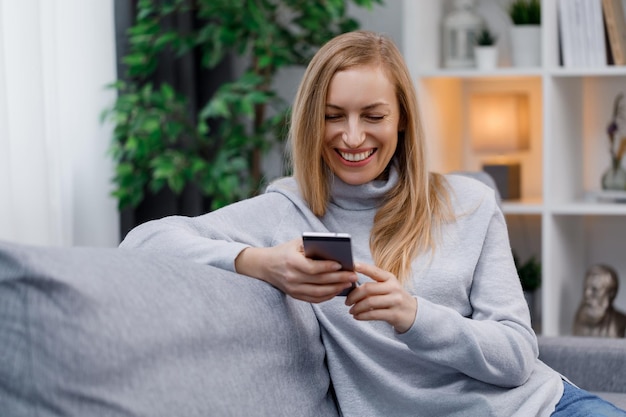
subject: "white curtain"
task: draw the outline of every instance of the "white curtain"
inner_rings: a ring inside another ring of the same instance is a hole
[[[113,102],[115,93],[103,87],[116,79],[114,17],[113,0],[0,0],[0,239],[29,244],[63,246],[116,246],[119,240],[118,217],[115,200],[110,196],[113,165],[106,152],[111,139],[111,126],[100,124],[99,117],[102,110]]]

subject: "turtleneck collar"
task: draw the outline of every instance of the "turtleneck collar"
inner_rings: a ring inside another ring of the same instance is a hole
[[[379,207],[383,202],[385,197],[397,183],[399,179],[397,168],[393,162],[389,168],[387,178],[382,180],[376,180],[360,185],[350,185],[344,182],[338,177],[333,175],[331,178],[331,190],[330,203],[346,210],[366,210]]]

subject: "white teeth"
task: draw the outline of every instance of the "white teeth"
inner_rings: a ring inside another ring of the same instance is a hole
[[[339,152],[343,159],[344,159],[351,162],[359,162],[366,159],[367,158],[373,154],[374,150],[364,151],[366,152],[356,153],[351,153]]]

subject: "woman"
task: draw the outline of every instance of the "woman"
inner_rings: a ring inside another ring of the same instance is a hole
[[[550,416],[565,391],[561,377],[537,359],[537,345],[510,249],[505,221],[491,189],[469,178],[428,173],[414,87],[400,52],[389,39],[370,32],[359,31],[338,36],[320,49],[308,66],[293,105],[290,136],[295,177],[278,180],[264,194],[196,218],[171,217],[139,226],[129,234],[121,246],[147,247],[261,279],[296,298],[312,302],[321,327],[338,404],[344,416],[515,416]],[[304,257],[301,235],[305,231],[350,233],[352,237],[356,272],[340,271],[337,262],[313,260]],[[335,296],[358,280],[359,285],[345,297]]]

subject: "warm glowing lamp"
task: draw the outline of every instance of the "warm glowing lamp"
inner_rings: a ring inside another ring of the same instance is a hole
[[[470,96],[470,133],[472,148],[479,153],[489,155],[495,162],[483,165],[483,170],[490,174],[493,178],[503,199],[520,199],[520,187],[521,169],[520,164],[507,158],[507,154],[529,149],[529,119],[528,98],[525,94],[507,93],[480,93]]]

